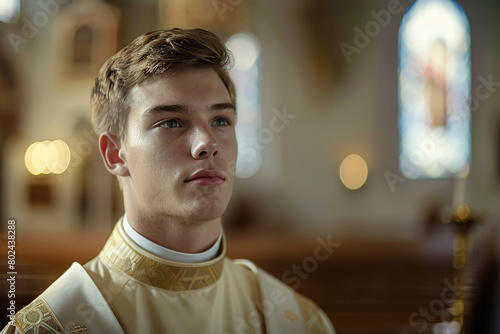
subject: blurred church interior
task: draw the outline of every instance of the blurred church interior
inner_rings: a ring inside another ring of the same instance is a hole
[[[168,27],[202,27],[225,39],[234,56],[233,77],[237,85],[239,122],[237,178],[230,205],[223,217],[230,258],[246,257],[313,300],[325,310],[339,334],[436,333],[500,333],[499,249],[500,153],[500,2],[494,0],[341,1],[337,0],[0,0],[0,150],[1,302],[3,311],[7,306],[7,221],[16,220],[16,304],[20,308],[39,294],[75,261],[84,263],[97,255],[124,208],[116,179],[105,170],[96,146],[97,139],[90,125],[89,97],[95,76],[104,61],[143,32]]]

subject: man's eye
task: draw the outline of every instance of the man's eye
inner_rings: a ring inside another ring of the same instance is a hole
[[[228,126],[230,123],[231,122],[227,119],[223,117],[218,117],[220,118],[217,118],[214,122],[215,125],[220,126]]]
[[[173,119],[165,121],[158,125],[161,127],[172,128],[176,128],[181,126],[181,125],[177,119]]]

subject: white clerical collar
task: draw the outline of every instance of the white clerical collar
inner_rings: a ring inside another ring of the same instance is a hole
[[[135,230],[132,227],[128,221],[125,213],[123,220],[123,227],[126,233],[134,242],[147,251],[157,256],[167,260],[183,263],[196,263],[208,261],[216,257],[219,251],[223,233],[221,228],[219,236],[214,245],[209,249],[201,253],[184,253],[175,251],[161,246],[144,237]]]

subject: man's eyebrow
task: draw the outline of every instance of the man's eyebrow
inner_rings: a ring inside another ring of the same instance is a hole
[[[236,111],[236,108],[233,103],[219,103],[211,106],[210,111],[219,111],[228,109],[231,110]]]
[[[144,111],[143,116],[165,112],[180,113],[186,114],[189,113],[187,106],[182,104],[172,104],[170,105],[157,105],[149,108]],[[234,104],[227,102],[229,103],[218,103],[211,106],[209,110],[211,112],[219,111],[224,110],[232,110],[236,112],[236,108],[235,108]]]
[[[173,104],[171,105],[157,105],[149,108],[144,111],[143,116],[147,116],[147,115],[160,113],[165,112],[183,113],[186,114],[188,113],[188,109],[186,105],[178,104]]]

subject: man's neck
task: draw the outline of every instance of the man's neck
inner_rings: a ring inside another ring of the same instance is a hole
[[[219,236],[220,232],[221,219],[219,218],[214,220],[202,222],[189,222],[184,220],[179,221],[171,217],[152,218],[143,216],[132,212],[127,212],[127,218],[132,228],[140,234],[151,241],[161,246],[177,252],[188,253],[199,253],[205,251],[213,246]]]

